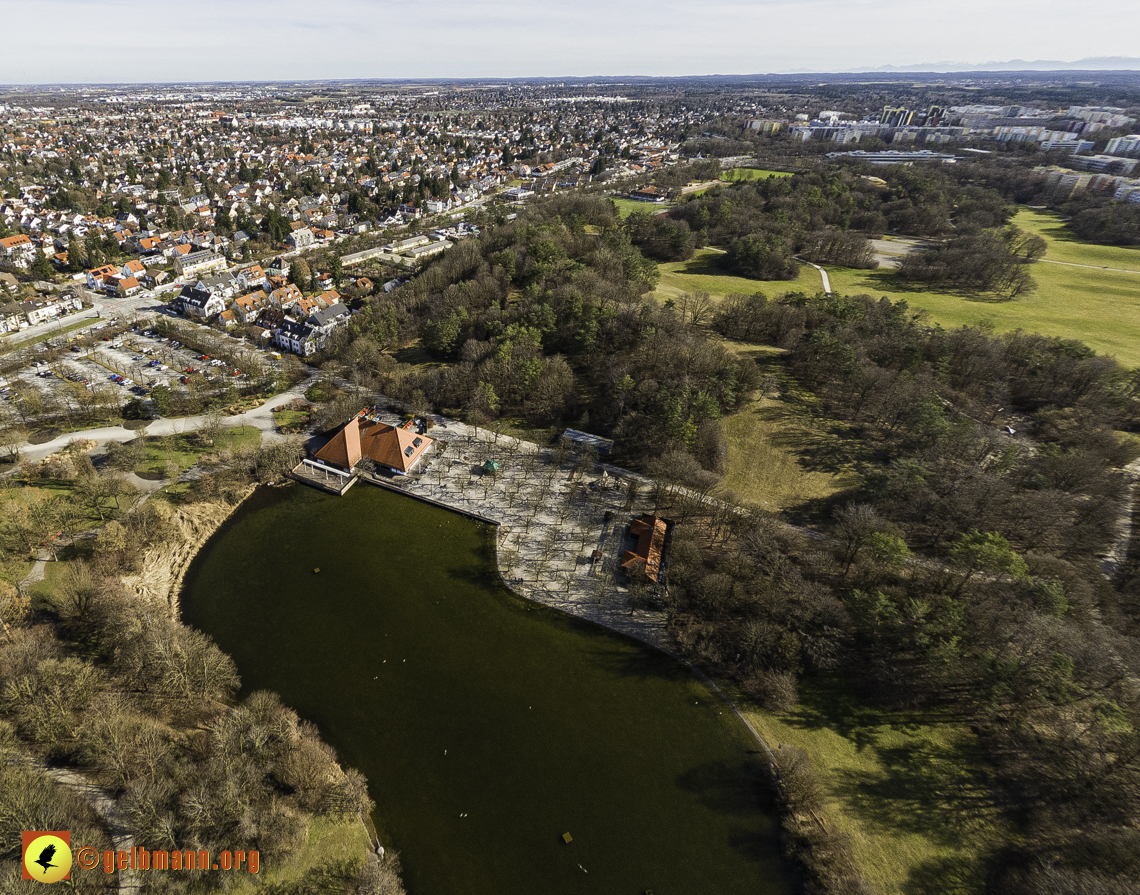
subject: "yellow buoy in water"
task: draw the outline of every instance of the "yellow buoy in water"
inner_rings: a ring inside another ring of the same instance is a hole
[[[321,571],[319,567],[313,569],[313,573],[316,574],[320,573],[320,571]]]

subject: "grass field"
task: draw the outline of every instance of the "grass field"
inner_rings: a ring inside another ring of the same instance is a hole
[[[889,712],[866,705],[850,685],[835,678],[803,681],[800,705],[790,713],[774,715],[738,700],[744,714],[770,746],[791,745],[807,751],[826,792],[825,822],[837,826],[851,837],[856,861],[866,879],[878,895],[965,895],[983,890],[983,859],[1005,840],[1008,833],[994,799],[979,742],[964,723],[937,711]]]
[[[282,410],[274,413],[273,417],[276,424],[279,428],[284,428],[307,425],[311,418],[311,414],[305,411]]]
[[[137,465],[134,471],[143,476],[165,474],[167,461],[172,461],[179,467],[179,474],[194,465],[200,456],[224,450],[234,450],[243,446],[256,446],[260,441],[261,431],[253,426],[226,428],[215,441],[214,447],[204,448],[190,435],[178,435],[163,437],[154,436],[145,438],[147,458]]]
[[[269,865],[262,865],[259,874],[237,873],[232,874],[233,885],[228,891],[233,895],[255,892],[264,885],[272,883],[281,884],[299,881],[307,871],[322,863],[339,862],[349,860],[366,861],[369,845],[369,837],[363,824],[358,821],[336,822],[326,818],[314,817],[309,828],[306,842],[298,852],[287,860]],[[318,883],[304,891],[325,891]]]
[[[57,589],[67,572],[68,568],[67,559],[72,558],[76,551],[69,549],[61,552],[60,561],[49,561],[44,564],[44,578],[33,585],[29,590],[33,605],[37,607],[53,605]]]
[[[668,203],[660,203],[644,202],[628,199],[615,198],[611,197],[611,199],[617,207],[619,215],[623,219],[634,213],[653,213],[658,212],[670,207]]]
[[[999,332],[1018,329],[1079,340],[1129,366],[1140,366],[1140,248],[1097,246],[1074,239],[1056,214],[1021,208],[1013,221],[1019,227],[1041,235],[1048,243],[1045,259],[1065,264],[1039,263],[1031,270],[1039,288],[1032,295],[1006,302],[975,296],[905,288],[888,269],[866,271],[828,267],[832,290],[847,294],[867,294],[905,300],[914,308],[928,312],[930,321],[948,327],[986,323]],[[659,264],[660,281],[654,296],[663,301],[687,292],[704,291],[717,298],[735,292],[749,293],[760,291],[771,297],[795,290],[816,293],[822,286],[818,272],[804,265],[795,281],[758,281],[723,273],[715,263],[717,249],[702,249],[690,261]],[[1089,264],[1095,268],[1071,267],[1066,264]]]
[[[850,435],[845,425],[827,417],[815,399],[801,389],[784,372],[779,349],[725,342],[732,349],[757,361],[763,375],[774,375],[779,383],[779,395],[757,398],[739,412],[725,418],[724,425],[728,446],[728,471],[722,486],[745,501],[774,510],[789,510],[858,485],[861,480],[854,465],[863,453],[860,443]]]
[[[662,263],[658,265],[660,279],[653,296],[663,301],[687,293],[702,291],[707,292],[715,298],[738,292],[747,294],[762,291],[769,295],[781,293],[795,287],[790,284],[773,284],[724,273],[716,262],[722,253],[718,249],[699,249],[689,261]]]
[[[441,362],[432,356],[421,344],[421,339],[392,353],[393,357],[400,363],[416,366],[440,366]]]
[[[794,176],[789,172],[784,172],[752,168],[733,168],[720,173],[720,179],[729,182],[745,181],[762,179],[766,179],[770,177],[787,177]]]
[[[859,484],[853,465],[858,444],[846,436],[846,428],[825,416],[810,396],[795,388],[793,382],[783,374],[779,350],[741,343],[725,342],[727,346],[758,361],[762,375],[774,374],[780,382],[779,397],[758,398],[724,421],[729,453],[728,473],[724,479],[724,488],[732,491],[742,500],[773,509],[791,509]],[[686,293],[703,291],[718,299],[733,293],[763,292],[771,296],[798,289],[814,292],[822,289],[818,272],[805,266],[798,281],[769,283],[723,273],[717,262],[720,253],[715,249],[701,249],[689,261],[658,264],[660,282],[652,297],[663,302]]]
[[[905,289],[888,270],[864,271],[828,267],[833,290],[849,294],[867,294],[907,300],[911,306],[929,312],[931,321],[949,327],[989,322],[998,332],[1016,329],[1081,340],[1099,352],[1113,355],[1123,364],[1140,367],[1140,249],[1092,245],[1073,238],[1055,214],[1021,208],[1013,222],[1018,226],[1041,235],[1049,243],[1044,259],[1096,266],[1092,269],[1047,263],[1034,264],[1032,274],[1039,287],[1034,294],[1008,302],[997,302],[973,296]],[[1139,273],[1115,272],[1104,267],[1135,270]]]

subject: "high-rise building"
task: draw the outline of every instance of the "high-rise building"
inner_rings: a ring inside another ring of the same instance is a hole
[[[1140,134],[1132,134],[1134,135],[1121,136],[1108,141],[1106,149],[1106,155],[1127,156],[1140,155]]]
[[[906,126],[912,123],[914,116],[914,112],[903,107],[896,107],[884,106],[880,120],[880,124],[893,127],[897,127]]]
[[[946,111],[942,106],[931,105],[926,114],[924,124],[929,127],[936,127],[941,125],[946,119]]]

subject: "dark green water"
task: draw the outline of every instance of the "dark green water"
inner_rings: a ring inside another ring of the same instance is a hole
[[[211,634],[238,664],[246,691],[267,688],[317,724],[345,763],[367,774],[377,806],[374,817],[384,843],[400,850],[409,895],[506,895],[580,893],[682,895],[779,895],[791,889],[787,868],[778,855],[775,820],[765,810],[756,748],[734,716],[673,660],[619,635],[518,599],[496,584],[488,528],[457,515],[363,484],[339,499],[301,486],[259,491],[203,550],[187,578],[182,604],[185,621]]]

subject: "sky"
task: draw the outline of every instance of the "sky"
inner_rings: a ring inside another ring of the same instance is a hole
[[[1140,56],[1140,1],[1100,0],[1093,5],[1064,0],[735,0],[580,0],[550,3],[501,0],[183,0],[0,0],[0,15],[7,36],[0,54],[0,84],[295,80],[354,78],[481,78],[643,75],[649,76],[857,71],[943,62],[950,67],[1020,59],[1070,61],[1093,57]]]

